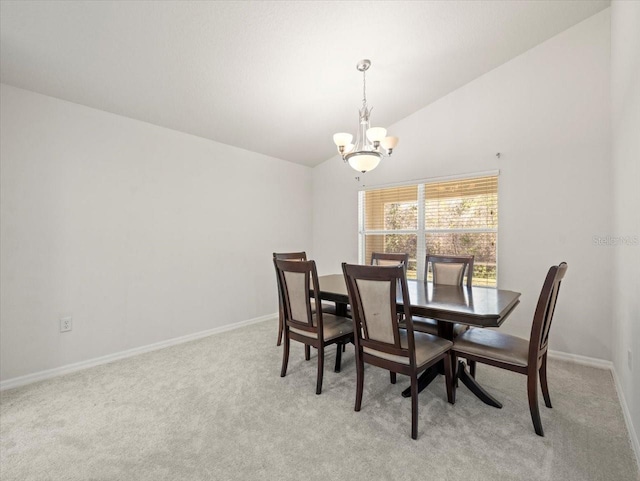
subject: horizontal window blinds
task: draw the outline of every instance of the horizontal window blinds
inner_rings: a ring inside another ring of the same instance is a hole
[[[365,230],[394,230],[417,229],[418,209],[418,190],[417,186],[406,186],[394,188],[368,191],[365,192]]]
[[[372,252],[399,253],[408,253],[410,258],[407,274],[409,278],[416,278],[416,263],[418,232],[418,186],[412,185],[364,192],[363,206],[364,210],[364,263],[370,263]]]
[[[474,255],[474,268],[473,279],[475,285],[496,286],[496,252],[498,217],[498,191],[497,176],[479,178],[429,184],[425,184],[425,194],[424,205],[426,245],[427,252],[432,254],[453,255]],[[426,276],[431,279],[431,272]]]
[[[486,177],[482,178],[452,181],[425,185],[425,225],[427,229],[476,229],[497,228],[498,211],[497,198],[497,177]]]
[[[495,286],[497,273],[498,181],[497,175],[473,178],[395,187],[361,192],[359,206],[361,219],[360,234],[360,255],[365,263],[369,263],[373,252],[409,253],[408,277],[424,278],[424,258],[425,254],[475,255],[474,285]],[[426,275],[429,280],[432,274],[427,271]]]

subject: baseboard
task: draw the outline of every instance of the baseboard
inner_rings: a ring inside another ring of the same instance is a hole
[[[631,445],[635,455],[639,471],[640,469],[640,444],[638,435],[632,422],[631,415],[622,388],[618,375],[612,362],[605,360],[578,355],[557,351],[553,351],[549,350],[549,358],[572,362],[578,364],[596,368],[607,369],[611,371],[620,405],[622,409],[623,415],[629,436]]]
[[[640,470],[640,444],[637,431],[636,431],[632,422],[630,411],[624,395],[620,381],[616,371],[614,367],[611,369],[617,393],[629,435],[632,447],[635,454],[639,472]]]
[[[183,336],[103,356],[34,373],[5,380],[0,382],[0,391],[15,388],[36,382],[85,369],[141,354],[157,350],[191,341],[254,324],[277,318],[277,313],[271,314],[190,334]]]
[[[549,350],[548,352],[549,358],[567,361],[582,365],[603,369],[613,370],[613,363],[610,361],[591,357],[574,354],[558,351]]]

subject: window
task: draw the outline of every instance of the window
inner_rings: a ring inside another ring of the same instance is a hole
[[[425,254],[475,255],[473,285],[497,286],[497,237],[498,221],[497,176],[483,177],[435,182],[425,182],[420,184],[364,191],[359,192],[359,254],[361,263],[370,263],[371,252],[409,253],[408,278],[423,279]]]

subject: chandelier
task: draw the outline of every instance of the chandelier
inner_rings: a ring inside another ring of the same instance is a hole
[[[362,107],[359,111],[359,125],[355,143],[352,143],[353,135],[346,133],[335,133],[333,139],[343,160],[356,170],[363,173],[375,169],[383,158],[391,155],[398,142],[398,137],[389,137],[385,128],[379,127],[370,127],[370,116],[372,109],[368,107],[366,96],[366,71],[371,67],[371,61],[365,58],[358,63],[356,67],[363,75],[363,92]]]

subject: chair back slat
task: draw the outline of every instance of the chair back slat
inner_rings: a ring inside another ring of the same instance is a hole
[[[385,253],[373,252],[371,256],[371,265],[386,266],[395,266],[400,265],[402,262],[406,268],[408,264],[409,257],[407,253]]]
[[[415,366],[415,356],[413,330],[404,263],[393,266],[374,266],[351,265],[343,263],[343,270],[348,290],[354,324],[355,341],[357,350],[364,347],[386,353],[410,358],[410,363]],[[405,316],[409,319],[406,323],[407,337],[407,347],[401,347],[399,325],[397,311],[397,302],[398,288],[402,293]]]
[[[432,255],[428,254],[426,257],[425,268],[425,281],[428,276],[429,263],[431,264],[434,284],[451,285],[457,285],[462,286],[465,272],[467,277],[467,286],[472,287],[474,259],[473,255],[456,256],[452,255]]]
[[[280,253],[273,253],[273,259],[283,260],[302,261],[306,261],[307,257],[306,252],[302,251],[303,252]]]
[[[552,266],[548,271],[535,311],[530,340],[529,363],[536,362],[547,351],[550,329],[562,280],[567,270],[567,264],[563,262],[556,266]]]

